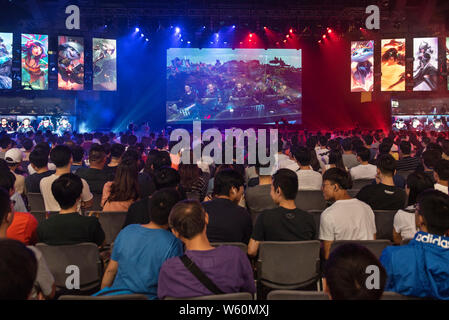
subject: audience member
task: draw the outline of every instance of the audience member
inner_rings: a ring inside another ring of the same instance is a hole
[[[118,166],[125,151],[125,146],[121,144],[117,143],[114,143],[111,147],[111,159],[109,163],[106,167],[106,170],[108,170],[114,174]]]
[[[209,221],[209,216],[198,201],[186,200],[175,205],[171,211],[169,218],[169,225],[176,236],[184,243],[186,251],[183,256],[169,259],[163,264],[159,274],[158,291],[158,297],[162,299],[166,297],[180,297],[184,298],[222,293],[247,292],[255,293],[255,286],[252,267],[245,253],[236,246],[222,246],[215,248],[211,246],[206,234]],[[207,285],[198,277],[198,273],[194,273],[193,268],[198,269],[213,285]]]
[[[185,193],[188,199],[203,201],[206,195],[209,178],[209,174],[207,172],[203,172],[198,166],[197,164],[192,163],[188,164],[180,163],[178,167],[178,171],[180,176],[180,186]]]
[[[399,159],[397,162],[397,171],[407,171],[412,172],[416,170],[420,164],[420,162],[419,158],[411,156],[411,143],[408,141],[402,140],[399,146],[400,147],[399,152]]]
[[[442,192],[448,194],[449,171],[449,160],[440,159],[436,164],[434,170],[434,176],[435,182],[434,189]]]
[[[396,160],[389,154],[382,154],[377,159],[377,175],[378,183],[365,186],[358,192],[356,198],[368,204],[374,210],[398,210],[404,208],[406,203],[406,193],[402,188],[395,186],[393,178],[396,166]]]
[[[105,164],[107,159],[103,146],[96,144],[92,144],[89,153],[89,168],[81,168],[76,171],[76,174],[87,182],[92,193],[97,194],[102,194],[104,186],[107,182],[112,181],[114,177],[111,173],[104,169]]]
[[[75,145],[71,147],[71,148],[73,160],[71,168],[71,172],[74,173],[76,173],[78,169],[85,168],[84,160],[84,156],[85,154],[84,150],[81,146],[77,145]]]
[[[203,205],[209,216],[209,224],[207,230],[207,237],[212,242],[239,242],[248,243],[252,232],[252,221],[250,216],[246,209],[238,205],[244,191],[244,178],[236,171],[232,169],[225,169],[215,174],[214,185],[214,198],[210,201],[204,202]]]
[[[6,134],[4,134],[0,136],[0,159],[5,159],[5,154],[12,146],[12,141],[10,137]]]
[[[298,179],[296,174],[292,171],[288,169],[280,169],[272,176],[271,191],[271,197],[278,207],[273,209],[264,211],[258,216],[248,247],[248,254],[251,256],[256,256],[261,241],[294,241],[311,240],[316,239],[317,233],[316,226],[312,215],[297,208],[295,204],[295,200],[297,192]]]
[[[115,240],[111,259],[104,275],[101,286],[102,290],[101,293],[106,294],[111,291],[120,290],[121,294],[127,293],[131,294],[135,293],[146,294],[149,299],[157,299],[159,271],[162,265],[167,259],[182,255],[183,249],[181,241],[174,236],[169,230],[168,223],[168,217],[172,208],[180,199],[178,193],[170,189],[162,189],[154,193],[150,199],[149,210],[151,218],[151,222],[142,225],[134,224],[129,225],[120,232]]]
[[[330,255],[325,265],[323,282],[324,292],[326,292],[331,300],[379,300],[383,293],[385,286],[387,275],[385,270],[382,265],[372,252],[365,247],[355,244],[343,244],[335,249]],[[379,278],[375,280],[379,287],[367,287],[367,283],[371,283],[369,277],[373,274],[366,271],[376,266],[379,271],[378,276]]]
[[[41,179],[49,176],[55,173],[55,170],[48,170],[48,155],[44,149],[40,148],[35,148],[30,154],[29,159],[31,165],[35,172],[25,178],[25,183],[26,189],[28,193],[40,193],[40,183]]]
[[[350,138],[345,138],[341,143],[343,151],[342,159],[343,159],[344,166],[350,170],[350,169],[359,165],[359,163],[356,156],[353,152],[352,146],[352,142]]]
[[[433,298],[443,300],[449,300],[449,249],[449,196],[437,190],[429,190],[420,194],[417,201],[416,222],[418,231],[413,238],[407,245],[399,246],[389,246],[382,253],[380,260],[387,271],[388,277],[385,290],[396,292],[403,295],[425,298]]]
[[[307,148],[303,147],[298,147],[294,152],[294,156],[299,165],[299,170],[296,172],[298,180],[298,191],[313,190],[320,190],[322,183],[322,177],[320,173],[313,170],[311,166],[311,152]]]
[[[14,205],[14,210],[17,212],[26,212],[28,211],[26,207],[23,199],[22,196],[15,191],[15,183],[16,179],[14,174],[8,169],[10,168],[0,168],[0,187],[1,187],[10,192],[10,198]],[[3,161],[5,160],[0,160]]]
[[[375,165],[369,164],[370,156],[370,151],[366,148],[360,148],[357,152],[357,160],[361,163],[357,166],[350,169],[350,173],[352,180],[369,179],[373,179],[375,178],[377,173],[377,169]]]
[[[22,174],[17,174],[16,171],[21,165],[23,157],[22,151],[17,148],[13,148],[8,150],[5,154],[5,159],[8,164],[9,168],[16,178],[15,185],[15,191],[21,195],[26,193],[25,182],[25,178]]]
[[[424,170],[424,173],[428,175],[432,180],[435,184],[436,183],[434,175],[434,169],[437,163],[441,158],[441,154],[436,150],[427,150],[422,153],[421,159],[422,157],[422,166]]]
[[[326,201],[336,201],[321,214],[320,222],[319,239],[323,241],[323,249],[324,259],[328,258],[332,242],[336,240],[374,240],[376,236],[376,228],[374,214],[371,208],[365,203],[357,199],[352,199],[346,191],[352,187],[352,182],[348,173],[343,170],[337,168],[333,168],[326,171],[323,177],[323,194]]]
[[[52,185],[54,181],[60,177],[60,176],[71,172],[71,166],[72,160],[71,149],[67,146],[63,145],[61,146],[57,146],[51,151],[50,156],[51,161],[56,165],[56,172],[49,176],[41,179],[40,186],[41,193],[44,199],[45,207],[45,211],[57,212],[61,209],[57,201],[52,193]],[[75,211],[79,211],[81,207],[88,208],[92,206],[93,200],[93,196],[86,181],[81,178],[82,186],[81,203],[76,202],[81,206]]]

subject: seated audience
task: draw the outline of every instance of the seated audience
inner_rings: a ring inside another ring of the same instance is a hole
[[[101,205],[104,211],[111,211],[124,212],[128,211],[130,205],[138,199],[138,173],[137,164],[133,158],[124,158],[120,163],[116,171],[114,181],[108,182],[104,185],[102,196]]]
[[[22,174],[17,174],[16,171],[21,165],[23,157],[22,151],[19,151],[21,150],[17,148],[13,148],[8,150],[5,154],[5,159],[11,171],[14,175],[16,177],[15,186],[15,191],[21,195],[26,193],[25,182],[25,178]]]
[[[158,296],[161,300],[166,297],[188,297],[210,295],[216,293],[255,292],[255,286],[252,267],[246,255],[240,248],[232,246],[222,246],[215,248],[210,245],[206,232],[210,218],[198,201],[186,200],[175,205],[171,211],[169,218],[169,225],[175,235],[184,243],[186,251],[183,257],[177,257],[169,259],[163,264],[159,274],[158,291]],[[195,264],[213,285],[210,289],[204,285],[204,280],[199,280],[188,265]]]
[[[312,160],[311,151],[304,147],[298,147],[294,152],[294,156],[299,165],[299,170],[296,172],[298,180],[298,191],[311,190],[320,190],[322,183],[322,177],[320,173],[313,170],[311,166],[311,158]]]
[[[257,216],[263,211],[277,207],[276,203],[273,200],[270,195],[271,191],[271,185],[272,179],[268,172],[266,173],[260,168],[267,169],[271,166],[269,162],[263,165],[257,162],[255,166],[255,170],[258,176],[258,185],[251,187],[246,188],[245,197],[247,207],[252,219],[255,224]]]
[[[433,183],[429,176],[426,175],[422,172],[414,172],[408,176],[405,190],[408,197],[408,206],[403,210],[399,210],[395,215],[393,225],[393,239],[395,244],[401,244],[402,240],[408,240],[413,238],[417,231],[415,219],[416,205],[417,198],[420,193],[428,189],[433,189]]]
[[[348,171],[348,169],[344,164],[341,151],[339,150],[331,150],[328,155],[329,161],[329,162],[325,167],[323,171],[323,173],[327,170],[331,168],[339,168],[343,170]]]
[[[125,227],[130,224],[146,224],[150,222],[150,216],[148,211],[149,205],[149,201],[152,196],[148,196],[144,198],[137,201],[130,205],[126,217],[124,224],[124,228]],[[163,167],[155,171],[154,178],[157,190],[165,188],[169,188],[176,189],[180,195],[182,199],[186,198],[180,193],[178,189],[180,181],[180,177],[178,171],[170,167]]]
[[[121,144],[117,143],[114,143],[111,147],[111,159],[109,163],[105,168],[106,170],[112,172],[114,175],[118,166],[125,151],[125,146]]]
[[[416,170],[420,164],[420,162],[419,158],[411,156],[411,143],[408,141],[404,140],[400,142],[399,148],[399,159],[397,162],[397,171],[407,171],[412,172]]]
[[[36,260],[37,260],[37,273],[35,276],[34,284],[28,297],[28,299],[37,299],[41,300],[46,299],[52,299],[55,294],[55,283],[52,275],[41,252],[35,247],[29,245],[26,247],[33,252]],[[17,219],[21,220],[21,216],[16,212],[14,212],[7,190],[0,188],[0,239],[6,239],[4,238],[15,239],[9,243],[14,244],[18,240],[27,246],[27,244],[22,236],[10,228],[17,229]],[[3,252],[0,254],[3,262],[12,262],[12,259]],[[0,286],[8,282],[6,279],[14,279],[13,274],[6,274],[10,278],[0,279]],[[15,275],[29,265],[21,265],[16,265]],[[4,292],[0,289],[2,292],[0,295],[0,299],[12,299],[12,296],[4,298]],[[3,263],[0,265],[4,266],[7,264]],[[1,243],[7,240],[0,240]],[[0,271],[3,275],[4,270]],[[35,225],[37,226],[37,221]],[[15,282],[17,287],[17,282]]]
[[[382,154],[377,159],[377,178],[379,182],[375,184],[364,186],[357,194],[356,198],[368,204],[374,210],[398,210],[405,207],[406,197],[405,191],[401,188],[395,186],[393,178],[396,166],[396,160],[389,154]]]
[[[0,136],[0,159],[5,159],[5,154],[11,147],[12,149],[12,139],[6,134],[4,134]]]
[[[350,169],[359,165],[359,163],[356,156],[353,152],[352,146],[352,142],[350,138],[345,138],[341,143],[343,151],[342,157],[344,165],[346,168]]]
[[[168,223],[168,217],[172,208],[180,199],[178,193],[171,189],[162,189],[154,193],[150,199],[149,210],[151,217],[151,222],[142,225],[136,224],[129,225],[120,232],[115,240],[111,259],[105,272],[101,286],[102,290],[101,293],[106,295],[111,291],[120,290],[121,294],[127,293],[131,294],[135,293],[146,294],[149,299],[157,299],[157,294],[159,271],[162,265],[167,259],[182,255],[183,249],[181,241],[174,236],[169,230]]]
[[[107,158],[103,146],[97,144],[93,144],[90,149],[89,154],[89,168],[81,168],[76,171],[76,174],[87,182],[92,193],[97,194],[102,194],[105,183],[113,180],[113,175],[109,172],[103,169],[105,165]]]
[[[434,186],[434,189],[442,192],[446,194],[448,194],[449,172],[449,160],[445,160],[441,159],[436,164],[434,170],[434,178],[436,182]]]
[[[407,245],[399,246],[388,246],[382,253],[380,260],[387,272],[388,276],[385,290],[396,292],[403,295],[425,298],[432,298],[442,300],[449,300],[449,232],[449,196],[437,190],[429,190],[420,194],[417,201],[416,222],[418,230],[414,237]]]
[[[331,300],[379,300],[383,294],[387,276],[386,272],[382,265],[373,253],[365,247],[355,244],[343,244],[335,249],[330,255],[325,265],[324,271],[323,286],[324,290]],[[377,267],[379,271],[379,278],[373,281],[368,278],[373,274],[366,271],[371,266]],[[369,288],[367,284],[375,284],[376,281],[379,287]]]
[[[38,143],[37,143],[33,150],[42,149],[42,152],[46,154],[48,160],[51,149],[48,143],[47,143],[43,141]],[[36,173],[31,164],[31,163],[27,165],[27,170],[30,176],[35,173]],[[48,162],[48,169],[51,171],[55,171],[56,169],[56,167],[54,163],[50,162]]]
[[[320,222],[319,239],[323,241],[323,253],[326,260],[328,258],[332,242],[336,240],[374,240],[376,236],[376,228],[374,214],[371,208],[365,203],[357,199],[352,199],[346,191],[352,187],[352,182],[348,173],[343,170],[337,168],[333,168],[326,171],[323,177],[323,194],[326,201],[336,201],[321,214]]]
[[[264,211],[258,216],[248,247],[248,254],[251,256],[256,256],[261,241],[294,241],[311,240],[316,239],[317,233],[316,226],[312,215],[297,208],[295,204],[295,200],[297,192],[298,179],[295,173],[288,169],[280,169],[272,176],[271,191],[271,197],[278,207],[273,209]]]
[[[429,176],[432,180],[434,184],[436,183],[434,173],[434,169],[437,163],[441,158],[441,154],[436,150],[427,150],[423,152],[421,157],[422,161],[422,166],[424,170],[424,173]]]
[[[84,150],[81,146],[77,145],[75,145],[71,147],[71,148],[73,160],[71,170],[72,173],[76,173],[78,169],[85,168],[84,159]]]
[[[54,181],[60,177],[60,176],[71,172],[71,167],[72,159],[71,150],[68,146],[63,145],[57,146],[51,151],[50,156],[51,161],[56,165],[56,172],[49,176],[41,179],[40,186],[41,193],[44,199],[45,207],[45,211],[57,212],[61,209],[58,202],[53,195],[52,190],[52,185]],[[81,207],[88,208],[92,206],[93,200],[93,196],[86,181],[82,178],[82,190],[80,207],[76,210],[78,213]]]
[[[286,154],[285,152],[289,150],[284,150],[284,142],[281,137],[279,137],[278,146],[278,152],[275,156],[275,164],[273,167],[273,173],[282,168],[286,168],[291,170],[296,171],[299,169],[298,164],[293,160],[291,156]]]
[[[209,216],[209,222],[207,230],[207,237],[212,242],[239,242],[248,243],[252,232],[252,223],[251,218],[246,209],[238,205],[244,191],[244,180],[243,176],[233,169],[224,169],[215,175],[214,183],[213,200],[202,203]]]
[[[85,242],[93,242],[99,246],[102,245],[105,239],[105,234],[97,218],[93,216],[83,216],[78,213],[79,203],[82,198],[83,184],[82,180],[78,176],[71,173],[66,173],[57,178],[51,185],[52,196],[57,202],[60,209],[58,214],[51,215],[48,219],[40,223],[37,230],[38,238],[39,242],[43,242],[49,245],[64,245],[75,244]]]
[[[35,172],[25,178],[26,189],[28,193],[40,193],[40,183],[41,179],[49,176],[55,173],[55,170],[48,170],[48,154],[44,149],[40,148],[35,148],[30,154],[29,158],[31,166]]]
[[[206,195],[209,178],[209,174],[202,171],[198,166],[198,165],[193,163],[189,164],[180,163],[178,167],[178,171],[181,179],[180,186],[186,194],[187,198],[200,201],[203,201]]]
[[[139,194],[139,198],[143,199],[151,195],[156,189],[156,187],[152,175],[144,171],[142,173],[141,170],[143,167],[143,162],[141,154],[134,148],[129,147],[122,156],[122,158],[132,158],[136,161],[139,173],[138,176],[138,182],[139,186],[138,190]],[[170,161],[168,154],[169,153],[163,152],[160,153],[166,153],[169,161]],[[166,164],[169,166],[171,164]]]
[[[370,152],[367,148],[361,147],[357,152],[357,160],[361,163],[357,166],[350,169],[350,173],[352,180],[371,179],[375,179],[377,172],[376,166],[369,163],[370,157]]]

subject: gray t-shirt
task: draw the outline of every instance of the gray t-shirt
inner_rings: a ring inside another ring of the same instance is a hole
[[[357,159],[356,155],[352,154],[343,154],[342,156],[343,162],[346,168],[350,169],[354,167],[359,165],[360,164],[357,160]]]
[[[53,276],[50,271],[44,258],[42,254],[36,247],[32,246],[26,246],[31,250],[32,250],[35,255],[37,261],[38,267],[36,279],[32,290],[31,299],[37,299],[38,293],[42,292],[44,296],[48,297],[52,292],[52,287],[55,281]]]
[[[267,184],[265,185],[259,185],[252,187],[247,188],[246,192],[245,197],[246,204],[251,215],[254,224],[256,219],[256,218],[259,213],[265,210],[276,208],[277,206],[273,201],[270,194],[271,190],[271,184]]]

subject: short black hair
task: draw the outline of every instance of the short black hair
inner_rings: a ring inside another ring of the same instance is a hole
[[[106,156],[106,153],[104,148],[102,145],[95,143],[91,145],[89,152],[89,162],[95,163],[96,162],[100,162],[104,160]]]
[[[35,148],[30,154],[29,156],[29,160],[31,164],[32,164],[39,169],[42,168],[46,167],[48,163],[48,154],[45,149],[41,148]]]
[[[327,170],[326,170],[323,176],[323,181],[329,181],[333,184],[338,184],[341,189],[347,190],[351,189],[353,184],[352,181],[351,177],[348,172],[339,168],[331,168]]]
[[[408,205],[415,205],[419,194],[428,189],[434,189],[434,183],[429,175],[428,175],[423,172],[418,171],[412,173],[408,175],[406,183],[407,186],[410,190],[408,197]]]
[[[369,161],[370,159],[371,154],[369,149],[364,147],[362,147],[357,150],[357,156],[364,162]]]
[[[434,150],[426,150],[422,155],[422,159],[425,166],[429,168],[434,169],[437,163],[441,158],[441,153],[440,153],[436,150],[432,149]]]
[[[83,186],[81,178],[74,174],[68,173],[61,176],[53,182],[51,187],[52,193],[55,199],[58,203],[61,209],[68,209],[74,206],[76,202],[80,197],[82,192]]]
[[[312,158],[311,151],[308,149],[304,147],[298,147],[294,152],[294,156],[295,158],[301,166],[306,166],[310,165]]]
[[[295,200],[298,190],[298,179],[297,174],[293,171],[289,169],[283,169],[279,169],[272,177],[272,183],[275,190],[280,188],[286,200]]]
[[[449,160],[440,159],[436,164],[434,170],[438,175],[439,179],[446,181],[449,180]]]
[[[3,188],[9,191],[13,188],[14,188],[14,186],[16,179],[15,175],[9,170],[4,169],[0,169],[0,188]]]
[[[411,143],[408,141],[403,140],[402,142],[401,140],[399,147],[400,147],[400,151],[404,154],[409,155],[411,152]]]
[[[79,145],[75,145],[70,149],[72,150],[73,160],[75,162],[80,162],[83,160],[85,153],[84,149],[80,146]]]
[[[180,176],[177,170],[174,169],[170,167],[163,167],[156,170],[155,169],[154,176],[154,182],[157,190],[164,188],[175,188],[179,185],[180,181]]]
[[[337,300],[379,300],[383,293],[387,278],[387,274],[383,266],[374,254],[365,247],[357,244],[343,244],[332,251],[325,265],[324,272],[324,276],[331,295],[332,299]],[[379,288],[367,288],[366,284],[367,278],[372,274],[366,269],[370,266],[376,266],[380,273],[379,284]]]
[[[9,189],[6,189],[2,187],[0,187],[0,226],[3,222],[3,221],[7,215],[10,211],[11,207],[10,206],[11,202],[9,193]],[[0,172],[1,175],[3,173],[1,172]]]
[[[392,145],[391,143],[386,142],[382,142],[379,146],[378,151],[379,149],[379,154],[387,154],[391,151]]]
[[[38,266],[36,258],[33,252],[22,243],[16,240],[8,239],[0,239],[0,256],[2,257],[0,261],[0,300],[27,300],[31,292],[36,279]]]
[[[449,196],[441,191],[435,190],[428,190],[421,193],[418,197],[417,201],[418,205],[417,208],[418,214],[423,217],[429,233],[442,236],[449,230]]]
[[[364,134],[363,139],[366,145],[370,146],[373,142],[373,137],[370,135],[365,135]]]
[[[238,189],[244,185],[244,179],[242,175],[233,169],[225,169],[220,171],[215,175],[214,180],[213,195],[220,195],[229,196],[231,189],[234,187]]]
[[[166,138],[162,137],[158,137],[156,140],[155,144],[156,148],[161,149],[166,148],[164,147],[168,146],[168,140]]]
[[[133,146],[137,143],[137,139],[138,140],[136,136],[131,134],[131,135],[128,136],[128,144],[129,146]]]
[[[4,149],[8,148],[8,147],[11,143],[12,141],[10,137],[6,134],[2,135],[4,136],[0,136],[0,147]]]
[[[166,151],[158,151],[158,152],[154,154],[153,161],[152,166],[153,164],[153,169],[156,170],[162,167],[167,166],[171,166],[172,163],[171,162],[170,154]]]
[[[181,198],[177,190],[173,188],[164,188],[153,193],[150,199],[149,204],[149,209],[150,217],[151,221],[161,226],[168,224],[168,218],[171,210],[175,204],[181,200]]]
[[[64,145],[59,145],[57,146],[51,150],[50,154],[50,158],[57,168],[61,168],[64,167],[69,164],[70,160],[72,157],[71,149],[68,146]]]
[[[396,160],[389,154],[381,154],[377,159],[376,163],[377,167],[381,172],[383,174],[387,176],[393,176],[396,169]]]
[[[348,151],[352,150],[352,142],[351,138],[346,138],[342,140],[341,145],[344,151]]]
[[[180,236],[187,239],[191,239],[195,236],[203,232],[206,223],[205,219],[206,213],[200,202],[193,200],[184,200],[177,203],[172,209],[169,216],[169,226],[174,230],[179,233]]]
[[[125,151],[125,146],[119,143],[114,143],[111,147],[111,157],[116,158],[120,158],[123,154]]]
[[[28,138],[24,138],[22,141],[22,145],[26,151],[28,151],[32,150],[33,146],[33,142],[32,140]]]

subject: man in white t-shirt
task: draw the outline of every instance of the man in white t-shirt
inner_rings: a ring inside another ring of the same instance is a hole
[[[357,166],[350,169],[350,172],[352,180],[369,179],[375,179],[377,172],[377,168],[375,165],[369,164],[370,157],[370,153],[369,149],[363,147],[357,150],[357,160],[361,163]]]
[[[316,155],[322,169],[324,170],[325,166],[329,163],[329,156],[328,158],[329,149],[326,148],[328,140],[326,136],[320,136],[318,141],[318,145],[315,149]]]
[[[446,194],[448,194],[449,174],[449,160],[440,159],[437,163],[434,169],[434,176],[436,183],[433,188],[442,192]]]
[[[303,190],[321,190],[322,182],[322,177],[320,173],[313,170],[311,166],[310,167],[312,156],[310,150],[304,147],[298,147],[294,152],[295,158],[299,165],[299,169],[296,173],[298,177],[298,190],[302,191]]]
[[[351,198],[346,191],[351,188],[352,184],[349,174],[345,171],[338,168],[331,168],[326,171],[323,176],[323,194],[326,201],[336,201],[333,205],[328,208],[321,214],[320,223],[319,239],[323,242],[323,251],[325,259],[329,258],[330,249],[334,240],[372,240],[376,239],[376,230],[374,214],[370,206],[359,200]]]
[[[61,208],[56,200],[53,195],[51,189],[52,183],[62,175],[71,172],[72,157],[71,150],[67,145],[61,145],[57,146],[51,151],[50,156],[51,161],[56,165],[56,173],[49,176],[41,179],[40,183],[40,187],[41,193],[44,199],[45,207],[45,211],[59,212]],[[93,196],[87,183],[84,179],[81,179],[83,184],[83,188],[81,196],[82,207],[87,208],[91,207],[93,203]]]

